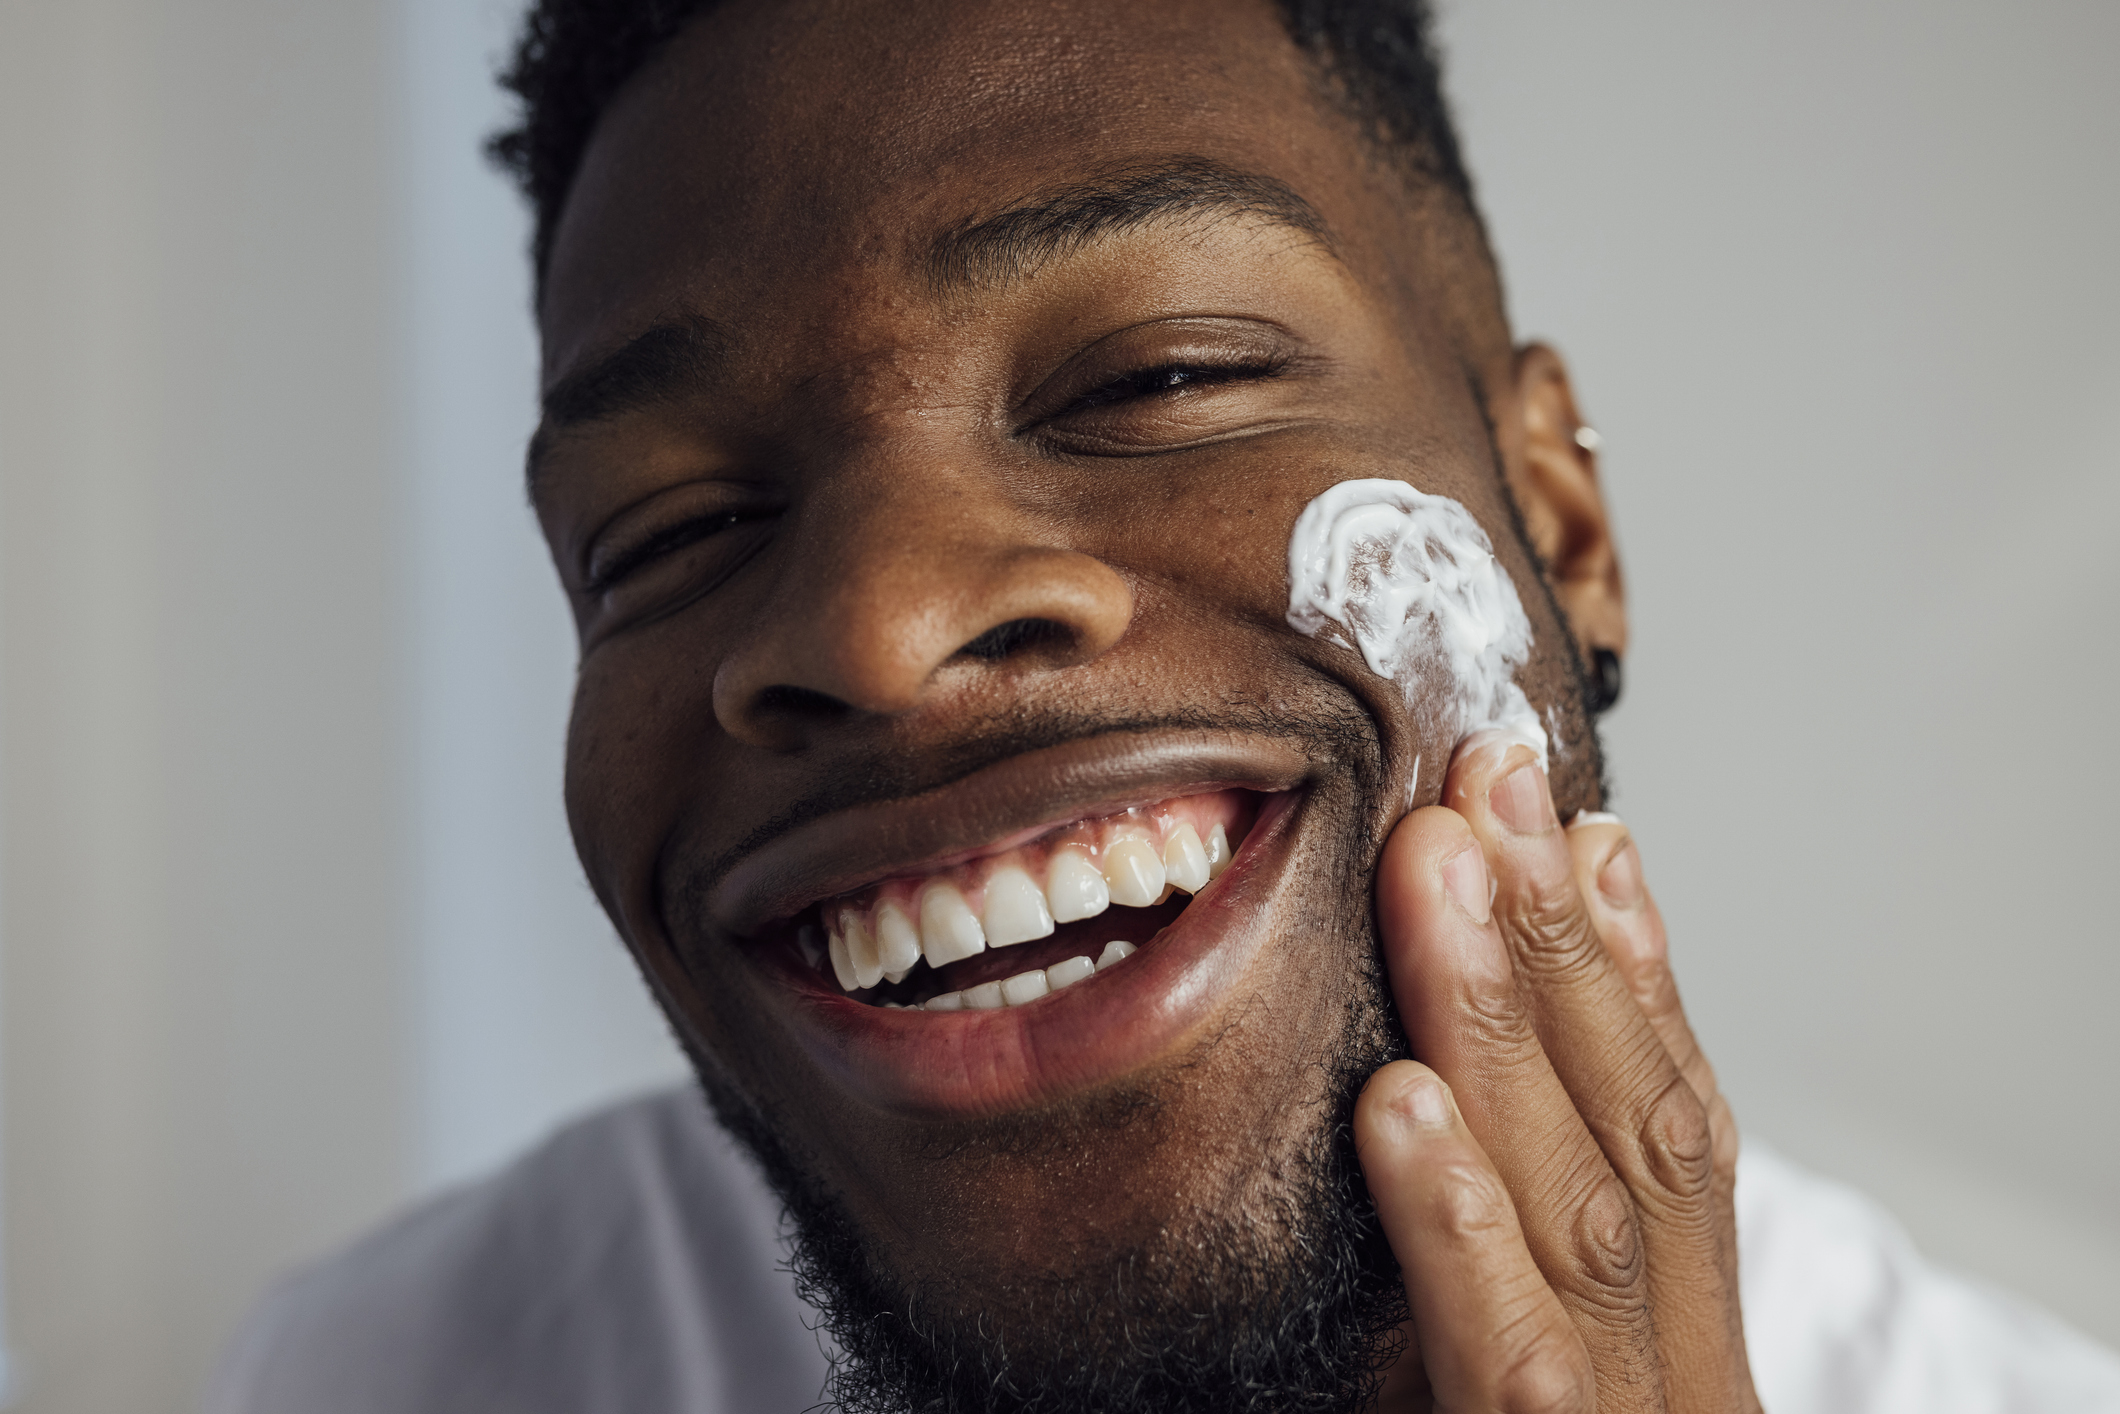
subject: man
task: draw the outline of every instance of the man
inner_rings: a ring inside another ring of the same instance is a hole
[[[1588,430],[1557,354],[1513,344],[1416,5],[1288,0],[553,2],[534,13],[514,76],[526,121],[499,145],[537,206],[545,419],[529,455],[530,488],[581,633],[566,795],[584,867],[697,1067],[706,1096],[792,1217],[795,1277],[838,1357],[829,1395],[851,1410],[1757,1409],[1749,1327],[1762,1386],[1810,1407],[2120,1407],[2116,1367],[2057,1328],[1926,1275],[1830,1193],[1771,1167],[1752,1176],[1744,1238],[1783,1278],[1741,1314],[1736,1131],[1680,1009],[1637,852],[1603,803],[1594,714],[1615,693],[1626,619]],[[595,1119],[484,1188],[446,1200],[290,1287],[254,1326],[224,1382],[233,1409],[800,1409],[823,1377],[797,1302],[772,1272],[772,1206],[686,1094]]]

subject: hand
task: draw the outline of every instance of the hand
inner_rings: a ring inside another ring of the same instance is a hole
[[[1665,935],[1626,828],[1614,822],[1562,827],[1530,750],[1469,743],[1454,762],[1441,805],[1412,812],[1397,825],[1378,868],[1377,905],[1386,964],[1417,1061],[1399,1061],[1376,1072],[1358,1102],[1354,1128],[1362,1165],[1412,1304],[1414,1340],[1386,1384],[1383,1409],[1559,1413],[1757,1411],[1739,1317],[1733,1185],[1738,1141],[1733,1118],[1687,1025],[1666,960]]]

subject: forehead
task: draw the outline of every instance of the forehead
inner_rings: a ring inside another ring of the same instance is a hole
[[[1332,116],[1308,61],[1290,40],[1269,0],[793,0],[785,4],[739,0],[694,23],[620,93],[588,149],[555,237],[542,314],[549,377],[617,336],[689,307],[742,316],[741,306],[806,286],[812,299],[855,276],[864,285],[921,268],[943,234],[1037,192],[1125,167],[1194,159],[1287,185],[1341,226],[1341,189],[1364,184],[1351,128]]]

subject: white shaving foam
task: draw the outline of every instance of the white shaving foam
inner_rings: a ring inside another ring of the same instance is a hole
[[[1512,581],[1495,557],[1486,532],[1460,503],[1392,479],[1359,479],[1336,484],[1310,502],[1296,522],[1289,549],[1290,597],[1287,621],[1304,634],[1333,637],[1359,650],[1372,671],[1396,683],[1429,732],[1456,742],[1474,733],[1492,731],[1530,746],[1547,761],[1547,734],[1514,676],[1532,650],[1532,630]]]

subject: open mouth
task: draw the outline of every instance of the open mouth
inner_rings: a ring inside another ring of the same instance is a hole
[[[876,1007],[941,1012],[1022,1007],[1106,972],[1155,942],[1227,870],[1260,812],[1259,792],[1231,789],[1188,795],[1058,826],[1031,840],[919,874],[895,877],[822,902],[795,932],[806,961],[854,1000]]]
[[[749,1002],[731,1022],[786,1037],[833,1090],[866,1107],[924,1120],[1023,1112],[1155,1067],[1226,1031],[1234,1002],[1269,987],[1287,952],[1272,945],[1294,920],[1302,879],[1292,862],[1329,817],[1312,809],[1318,764],[1289,741],[1243,732],[1187,730],[1088,734],[1003,759],[925,792],[849,806],[812,817],[753,849],[718,877],[705,918],[730,943]]]

